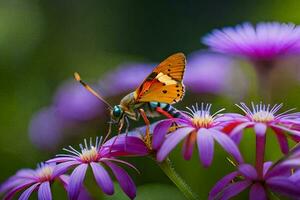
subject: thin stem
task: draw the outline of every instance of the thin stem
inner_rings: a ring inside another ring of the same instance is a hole
[[[170,159],[168,157],[166,160],[161,163],[157,163],[158,165],[162,170],[168,177],[177,187],[183,194],[188,200],[195,200],[199,198],[193,193],[191,189],[185,182],[178,174],[173,167]]]
[[[266,134],[262,135],[256,135],[256,169],[258,174],[258,178],[261,179],[263,179],[263,169],[264,163],[266,140]]]
[[[261,96],[263,101],[268,102],[272,101],[271,100],[271,77],[271,73],[274,68],[274,63],[271,61],[255,61],[254,64],[255,67],[258,80],[259,95]]]

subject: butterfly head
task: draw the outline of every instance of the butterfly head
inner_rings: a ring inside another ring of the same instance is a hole
[[[120,122],[120,121],[124,115],[124,112],[120,105],[116,105],[112,108],[111,113],[112,121],[117,123]]]

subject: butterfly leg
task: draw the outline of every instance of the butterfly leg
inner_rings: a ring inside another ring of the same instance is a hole
[[[150,132],[150,122],[144,110],[143,109],[139,109],[139,111],[146,125],[146,129],[145,142],[148,147],[151,147],[151,143]]]
[[[125,133],[125,148],[124,146],[126,152],[127,144],[127,138],[129,130],[129,128],[130,124],[128,119],[129,118],[125,117],[126,126]]]
[[[111,152],[113,146],[121,133],[122,130],[124,125],[124,120],[121,120],[119,124],[118,133],[116,137],[115,135],[115,138],[111,146],[110,147],[109,153],[110,152]]]

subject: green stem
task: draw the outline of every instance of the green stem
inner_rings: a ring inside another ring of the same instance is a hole
[[[178,174],[173,167],[170,159],[168,157],[166,160],[161,163],[157,163],[162,170],[168,177],[177,187],[184,195],[188,200],[195,200],[199,198],[191,191],[191,189],[185,182]]]

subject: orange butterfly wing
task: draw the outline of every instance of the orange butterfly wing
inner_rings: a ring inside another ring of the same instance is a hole
[[[175,103],[179,101],[183,98],[184,92],[184,86],[182,82],[183,77],[185,69],[186,61],[185,57],[183,53],[177,53],[172,55],[159,64],[152,72],[135,91],[135,98],[136,102],[149,102],[153,101],[165,103]]]

